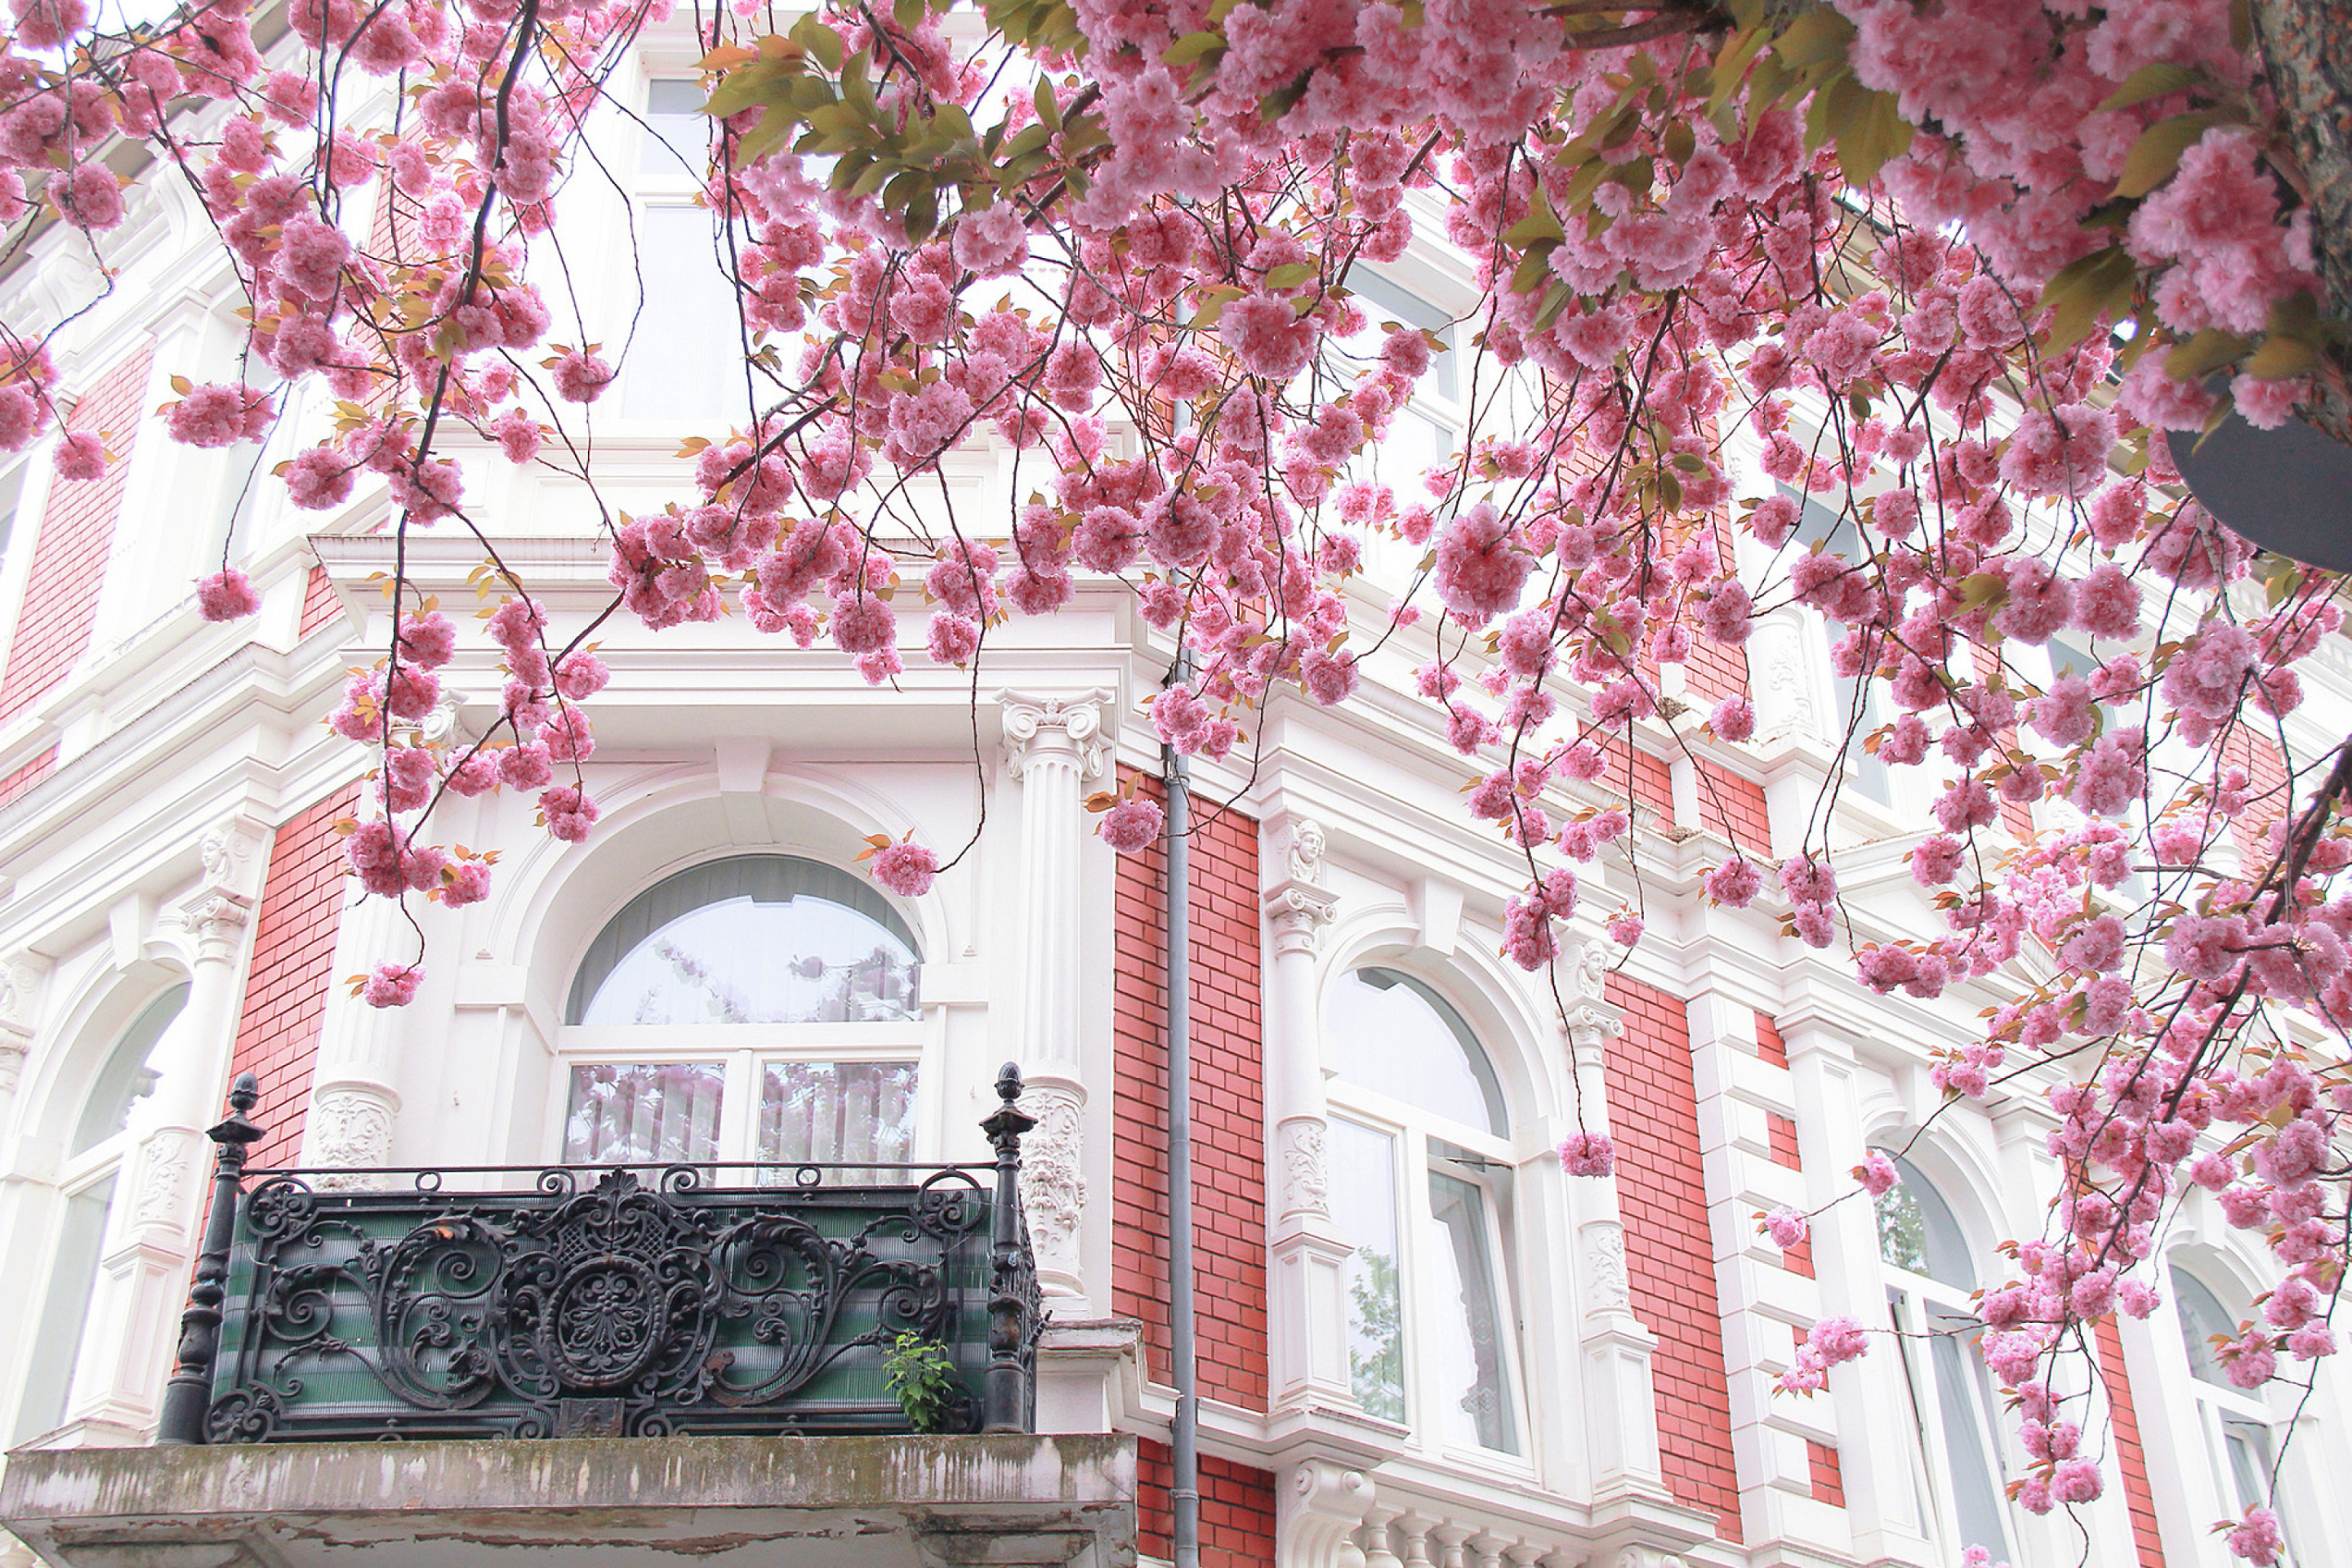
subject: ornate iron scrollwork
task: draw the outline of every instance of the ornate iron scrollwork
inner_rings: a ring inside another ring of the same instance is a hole
[[[995,1244],[1000,1198],[958,1168],[904,1187],[717,1187],[673,1171],[648,1188],[632,1170],[544,1172],[530,1193],[455,1194],[422,1179],[412,1193],[319,1192],[294,1176],[273,1177],[242,1197],[230,1267],[226,1342],[204,1436],[214,1443],[325,1437],[738,1431],[887,1431],[905,1426],[880,1373],[881,1351],[904,1331],[940,1342],[975,1386],[994,1363],[992,1324],[1016,1298],[1034,1324],[1035,1285]],[[981,1405],[963,1401],[966,1429],[979,1428]],[[1034,1331],[1025,1331],[1020,1358],[1034,1366]]]

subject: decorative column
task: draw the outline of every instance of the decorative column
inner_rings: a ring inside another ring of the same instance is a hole
[[[1332,916],[1337,898],[1322,885],[1325,835],[1320,824],[1303,819],[1270,826],[1261,863],[1285,874],[1263,892],[1262,907],[1271,937],[1273,962],[1263,986],[1265,1121],[1270,1131],[1269,1165],[1275,1199],[1269,1206],[1269,1310],[1271,1392],[1275,1409],[1355,1405],[1343,1268],[1353,1245],[1335,1226],[1329,1210],[1326,1150],[1327,1111],[1316,1002],[1318,932]]]
[[[1021,1184],[1042,1287],[1060,1318],[1081,1319],[1093,1315],[1080,1253],[1086,1198],[1083,1117],[1080,863],[1086,829],[1081,786],[1102,769],[1101,714],[1113,693],[1097,689],[1054,697],[1010,691],[1000,693],[1008,773],[1022,783],[1022,901],[1016,1023],[1025,1108],[1039,1124],[1024,1142]]]
[[[157,1090],[134,1116],[133,1126],[143,1128],[115,1199],[117,1215],[101,1264],[86,1345],[100,1348],[100,1356],[86,1356],[71,1418],[132,1432],[142,1431],[152,1416],[185,1298],[202,1201],[208,1145],[204,1133],[227,1074],[238,1014],[237,973],[252,905],[246,896],[215,887],[200,893],[181,917],[193,948],[187,1002],[160,1039],[153,1056]]]
[[[1639,1322],[1632,1306],[1617,1180],[1613,1174],[1604,1177],[1564,1176],[1573,1232],[1587,1450],[1595,1500],[1628,1491],[1656,1495],[1664,1489],[1657,1440],[1657,1413],[1651,1363],[1658,1341]],[[1624,1031],[1618,1011],[1601,1000],[1609,953],[1600,942],[1588,939],[1577,964],[1580,994],[1564,1018],[1582,1127],[1587,1132],[1609,1133],[1610,1121],[1603,1068],[1607,1043]]]

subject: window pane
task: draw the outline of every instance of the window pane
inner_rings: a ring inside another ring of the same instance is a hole
[[[2008,1556],[1988,1423],[1989,1403],[1983,1399],[1982,1372],[1971,1347],[1964,1344],[1956,1331],[1964,1319],[1938,1319],[1931,1350],[1960,1545],[1983,1545],[1996,1560]]]
[[[1888,1264],[1965,1290],[1976,1288],[1975,1266],[1958,1219],[1931,1182],[1907,1161],[1895,1160],[1900,1179],[1897,1184],[1874,1201],[1882,1258]]]
[[[905,1021],[919,1017],[919,963],[910,931],[877,891],[835,868],[789,857],[756,855],[718,861],[674,875],[629,902],[592,944],[573,984],[566,1022],[588,1025],[665,1025]]]
[[[2189,1362],[2196,1378],[2221,1386],[2231,1386],[2215,1353],[2214,1338],[2233,1339],[2238,1335],[2239,1323],[2222,1305],[2218,1297],[2200,1279],[2177,1266],[2168,1271]]]
[[[842,1063],[794,1061],[768,1063],[763,1075],[758,1159],[772,1163],[852,1163],[864,1161],[902,1163],[912,1158],[916,1070],[913,1063]],[[875,1172],[866,1178],[877,1181],[902,1181],[900,1173]]]
[[[700,1163],[716,1160],[724,1072],[719,1062],[579,1065],[572,1068],[563,1159],[573,1163]]]
[[[1499,1083],[1482,1047],[1460,1014],[1422,982],[1392,970],[1365,967],[1345,975],[1333,989],[1325,1023],[1330,1058],[1338,1076],[1445,1119],[1500,1136],[1508,1134],[1508,1123]]]
[[[1394,1142],[1390,1136],[1337,1119],[1329,1123],[1332,1219],[1355,1247],[1342,1273],[1349,1299],[1350,1363],[1354,1394],[1368,1415],[1397,1423],[1405,1419],[1402,1293],[1400,1288]]]
[[[1447,1439],[1507,1453],[1517,1453],[1503,1339],[1505,1320],[1489,1242],[1484,1194],[1477,1185],[1433,1169],[1430,1176],[1430,1200],[1438,1232],[1432,1279],[1436,1310],[1428,1348],[1443,1394],[1438,1411]]]
[[[698,111],[705,99],[698,82],[689,79],[656,79],[650,83],[646,115],[646,131],[640,152],[640,172],[700,179],[709,167],[711,121]]]
[[[718,263],[712,216],[706,208],[678,205],[646,205],[636,213],[637,277],[643,287],[643,304],[629,341],[621,413],[630,418],[750,423],[740,318],[733,286]]]
[[[152,1089],[156,1076],[148,1064],[167,1028],[184,1008],[190,988],[184,983],[163,993],[145,1008],[124,1033],[94,1081],[73,1140],[71,1152],[79,1156],[125,1128],[132,1107]]]
[[[116,1177],[110,1173],[101,1182],[67,1198],[40,1326],[11,1446],[21,1444],[55,1429],[64,1422],[74,1369],[90,1308]]]

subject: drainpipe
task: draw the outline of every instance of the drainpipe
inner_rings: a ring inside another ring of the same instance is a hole
[[[1163,744],[1166,850],[1165,973],[1167,994],[1170,1311],[1172,1374],[1177,1396],[1171,1436],[1173,1478],[1171,1489],[1174,1568],[1199,1568],[1198,1423],[1192,1153],[1189,921],[1189,764],[1174,746]],[[1189,660],[1181,650],[1167,679],[1171,687],[1189,674]]]

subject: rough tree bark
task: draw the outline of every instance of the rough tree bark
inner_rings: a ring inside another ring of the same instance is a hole
[[[2287,134],[2303,174],[2312,210],[2315,259],[2325,289],[2324,310],[2339,322],[2352,322],[2352,6],[2344,0],[2249,0],[2254,33],[2276,90]],[[2352,445],[2352,342],[2339,341],[2326,356],[2304,411],[2308,421],[2338,440]]]

